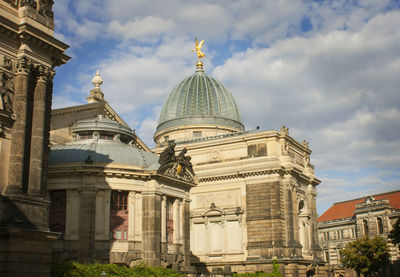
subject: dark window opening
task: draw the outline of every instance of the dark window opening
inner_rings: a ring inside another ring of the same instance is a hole
[[[119,240],[128,240],[128,197],[129,191],[112,191],[111,195],[110,212],[110,239]]]
[[[64,190],[59,190],[55,191],[51,191],[50,196],[51,200],[49,216],[49,225],[50,231],[62,233],[62,237],[63,237],[65,232],[66,216],[66,191]]]
[[[79,139],[91,139],[93,138],[93,134],[91,133],[80,133],[79,135]]]
[[[384,231],[382,218],[377,218],[378,228],[378,233],[380,234],[384,233],[382,232]]]
[[[128,203],[127,205],[128,192],[126,191],[112,191],[111,198],[111,209],[114,210],[127,210],[127,209]]]
[[[101,133],[100,135],[100,139],[109,140],[113,140],[114,138],[114,134],[110,133]]]
[[[193,137],[196,138],[201,138],[202,136],[202,131],[193,131]]]
[[[367,220],[363,220],[364,235],[368,235],[369,233],[368,221]]]
[[[260,143],[258,144],[248,145],[248,156],[251,157],[256,157],[267,156],[267,148],[265,143]]]

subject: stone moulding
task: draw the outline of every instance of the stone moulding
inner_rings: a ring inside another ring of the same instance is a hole
[[[268,170],[249,172],[238,172],[234,174],[232,174],[220,176],[211,177],[199,178],[199,183],[225,180],[243,178],[257,176],[265,175],[278,174],[283,177],[285,175],[294,175],[307,182],[311,182],[316,184],[316,185],[320,183],[321,181],[320,180],[315,178],[311,178],[308,176],[303,174],[294,168],[292,169],[286,169],[282,167],[282,168]]]

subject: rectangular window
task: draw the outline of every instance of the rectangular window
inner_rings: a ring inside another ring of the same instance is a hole
[[[111,191],[110,212],[110,230],[112,239],[121,240],[127,240],[128,220],[128,197],[129,191]]]
[[[196,138],[201,138],[202,136],[202,131],[193,131],[193,137]]]
[[[112,191],[111,200],[111,209],[114,210],[127,210],[127,204],[128,192],[126,191]]]
[[[51,231],[55,232],[59,232],[63,234],[65,233],[66,217],[66,191],[64,190],[59,190],[55,191],[51,191],[50,196],[51,202],[49,214],[49,227]]]
[[[251,157],[256,157],[267,156],[267,148],[265,143],[260,143],[258,144],[248,145],[248,156]]]
[[[121,235],[121,230],[116,230],[115,233],[115,239],[120,240],[122,238]]]

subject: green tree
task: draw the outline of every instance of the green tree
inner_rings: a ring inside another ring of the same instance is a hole
[[[358,274],[362,273],[365,277],[369,275],[367,274],[379,272],[384,266],[390,264],[389,256],[389,252],[387,244],[384,239],[378,236],[371,239],[367,236],[364,237],[357,240],[347,244],[345,248],[340,251],[342,264],[347,268],[351,268],[355,270]]]
[[[400,218],[399,218],[394,225],[392,230],[390,232],[388,236],[392,243],[393,243],[399,247],[400,250]]]

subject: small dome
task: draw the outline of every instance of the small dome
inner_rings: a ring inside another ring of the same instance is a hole
[[[107,118],[99,114],[97,117],[78,121],[74,123],[72,129],[75,139],[73,142],[61,145],[52,146],[49,156],[49,164],[82,163],[125,164],[139,167],[143,169],[154,170],[158,169],[158,155],[140,149],[135,146],[131,142],[136,139],[134,132],[128,127],[120,123]]]
[[[186,125],[190,124],[223,126],[236,131],[245,129],[244,128],[238,108],[233,97],[226,87],[219,81],[212,77],[204,73],[202,66],[198,66],[196,73],[180,82],[172,91],[163,105],[160,116],[156,133],[168,128]]]
[[[136,166],[143,168],[155,170],[159,168],[158,159],[158,155],[144,151],[132,145],[126,144],[120,142],[103,140],[88,139],[88,140],[75,141],[62,145],[52,146],[49,156],[49,164],[85,163],[91,162],[89,163],[118,164],[123,164]]]
[[[114,134],[118,134],[131,140],[136,137],[133,131],[128,127],[120,123],[105,117],[102,115],[98,115],[97,117],[78,121],[73,124],[72,129],[72,133],[76,134],[85,133],[89,131],[93,131],[106,132]]]

